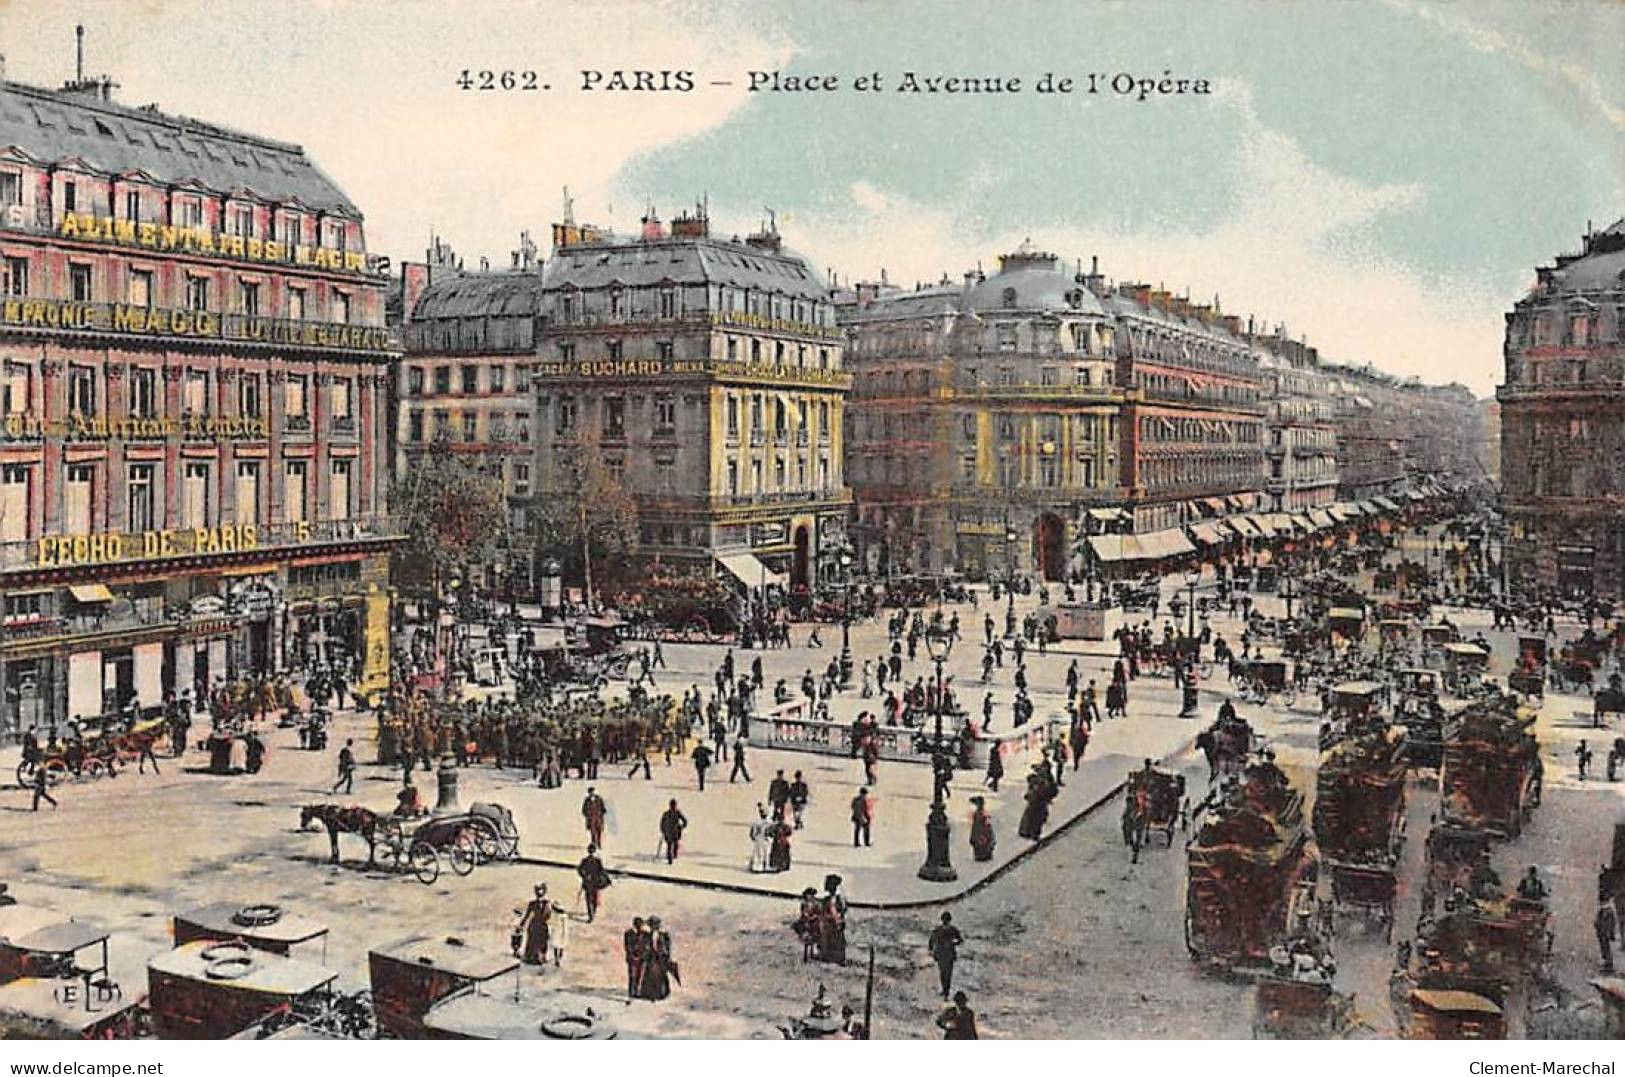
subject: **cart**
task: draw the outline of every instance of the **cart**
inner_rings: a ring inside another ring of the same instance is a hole
[[[328,1007],[337,973],[316,964],[251,948],[246,943],[194,941],[155,957],[148,964],[148,997],[154,1028],[160,1039],[226,1039],[281,1011],[320,1012]]]
[[[1122,825],[1124,843],[1132,849],[1132,862],[1137,863],[1140,850],[1146,845],[1152,833],[1163,832],[1167,848],[1171,848],[1175,827],[1184,830],[1188,828],[1187,802],[1185,796],[1185,778],[1153,767],[1147,767],[1130,773],[1126,781]]]
[[[1353,999],[1335,992],[1330,983],[1271,976],[1259,980],[1256,991],[1253,1035],[1255,1039],[1327,1039],[1342,1036],[1354,1026]]]
[[[1292,928],[1299,905],[1311,900],[1316,867],[1302,813],[1303,796],[1290,788],[1283,773],[1270,762],[1248,767],[1244,780],[1233,785],[1208,814],[1188,847],[1188,883],[1184,926],[1186,946],[1193,960],[1216,970],[1268,969],[1270,949]]]
[[[1241,697],[1244,701],[1266,706],[1274,696],[1280,696],[1284,706],[1291,708],[1296,702],[1297,694],[1290,661],[1283,658],[1253,659],[1240,669]]]
[[[1363,636],[1366,628],[1365,611],[1360,607],[1340,606],[1329,609],[1326,616],[1328,631],[1335,635],[1340,635],[1357,643]]]
[[[481,859],[480,847],[482,824],[472,822],[470,814],[428,819],[408,833],[401,820],[392,818],[381,820],[377,839],[380,855],[386,865],[398,872],[410,872],[426,885],[432,885],[439,878],[441,855],[445,857],[455,874],[465,876],[470,875]]]
[[[1488,1040],[1505,1038],[1504,1012],[1492,999],[1467,991],[1440,989],[1416,989],[1409,993],[1408,1002],[1410,1011],[1406,1036],[1411,1039],[1454,1040]]]
[[[307,958],[325,965],[328,930],[322,923],[288,912],[274,904],[239,904],[231,902],[218,902],[175,915],[172,922],[173,937],[177,945],[198,941],[217,942],[239,942],[253,949],[284,956]]]
[[[1323,752],[1343,739],[1386,728],[1388,724],[1386,713],[1390,699],[1388,685],[1373,681],[1349,681],[1334,685],[1327,693],[1319,746]]]
[[[1475,704],[1461,714],[1444,747],[1441,775],[1441,818],[1452,825],[1484,830],[1502,838],[1517,838],[1528,815],[1540,803],[1542,772],[1537,741],[1531,731],[1536,715],[1519,711],[1514,696]]]
[[[1312,820],[1319,850],[1330,871],[1334,915],[1354,910],[1382,925],[1385,939],[1391,938],[1398,869],[1405,841],[1405,782],[1407,769],[1404,731],[1392,728],[1375,728],[1343,739],[1324,751],[1317,772],[1317,794]]]
[[[519,961],[511,955],[491,953],[470,947],[459,938],[412,935],[368,952],[370,982],[380,1036],[404,1039],[422,1039],[431,1036],[424,1018],[437,1003],[460,993],[488,993],[496,979],[514,972],[513,993],[517,994]]]
[[[1238,716],[1227,720],[1219,720],[1197,737],[1196,744],[1204,753],[1210,769],[1210,782],[1222,775],[1230,776],[1240,772],[1253,748],[1254,735],[1249,724]]]
[[[1444,662],[1444,679],[1447,688],[1455,695],[1465,697],[1475,693],[1488,667],[1489,652],[1477,644],[1468,642],[1451,642],[1443,645],[1441,649]]]

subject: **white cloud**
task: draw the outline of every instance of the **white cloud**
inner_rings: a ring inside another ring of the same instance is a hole
[[[1572,61],[1547,55],[1504,33],[1456,16],[1437,3],[1417,3],[1412,0],[1384,0],[1391,8],[1433,24],[1480,52],[1506,56],[1530,70],[1553,76],[1564,83],[1588,105],[1605,118],[1614,127],[1625,130],[1625,109],[1610,97],[1593,70]],[[1598,43],[1605,53],[1604,62],[1619,63],[1619,41],[1609,39]]]
[[[1238,192],[1231,213],[1203,231],[1127,231],[1039,221],[986,231],[971,220],[964,204],[921,205],[867,176],[850,185],[851,203],[835,213],[801,216],[787,240],[845,277],[874,278],[883,267],[895,284],[953,278],[979,262],[992,273],[997,256],[1027,238],[1069,260],[1100,255],[1102,272],[1120,279],[1149,280],[1206,303],[1217,293],[1226,312],[1258,315],[1261,324],[1285,323],[1293,336],[1307,336],[1329,361],[1371,362],[1381,368],[1438,382],[1457,380],[1484,394],[1498,382],[1503,299],[1482,282],[1431,282],[1407,266],[1367,252],[1363,229],[1390,213],[1423,203],[1427,192],[1418,184],[1365,185],[1315,165],[1292,138],[1259,123],[1243,86],[1229,86],[1224,98],[1243,118],[1243,133],[1232,162]]]

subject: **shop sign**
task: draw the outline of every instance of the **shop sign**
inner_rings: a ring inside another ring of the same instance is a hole
[[[263,418],[221,417],[202,415],[189,415],[179,418],[111,418],[105,415],[78,415],[46,418],[29,414],[14,414],[6,417],[0,430],[7,440],[35,440],[43,438],[68,441],[89,442],[112,440],[139,441],[178,438],[219,441],[264,440],[269,437],[269,421]]]
[[[202,528],[157,530],[133,533],[102,533],[45,536],[36,540],[36,565],[40,567],[62,567],[255,550],[260,548],[260,535],[256,525],[244,524]]]
[[[766,523],[752,526],[752,545],[757,546],[775,545],[784,542],[786,538],[786,526],[782,523]]]
[[[292,265],[317,269],[363,272],[367,265],[365,253],[219,233],[207,229],[161,225],[155,222],[139,222],[70,212],[58,219],[57,234],[63,238],[106,243],[160,252],[189,253],[232,258],[255,262]]]
[[[177,337],[258,343],[296,347],[323,347],[375,351],[388,351],[390,344],[386,327],[312,322],[238,314],[145,307],[117,303],[11,298],[0,304],[0,324],[27,329],[106,332],[127,335]]]

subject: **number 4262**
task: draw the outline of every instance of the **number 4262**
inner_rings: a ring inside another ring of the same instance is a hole
[[[509,70],[496,71],[463,69],[456,80],[458,87],[464,90],[493,91],[534,91],[541,88],[537,72],[532,70],[521,71]]]

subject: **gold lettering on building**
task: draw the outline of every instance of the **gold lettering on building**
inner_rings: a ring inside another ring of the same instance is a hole
[[[364,253],[324,247],[293,245],[278,241],[238,236],[197,228],[161,225],[151,222],[136,222],[81,213],[62,215],[57,224],[57,234],[63,238],[110,243],[162,252],[216,254],[247,261],[273,263],[288,263],[307,267],[360,273],[367,271],[367,259]]]
[[[45,536],[36,541],[36,565],[40,567],[62,567],[255,550],[259,548],[259,537],[256,525],[246,524],[203,528],[158,530],[127,534],[109,533]]]

